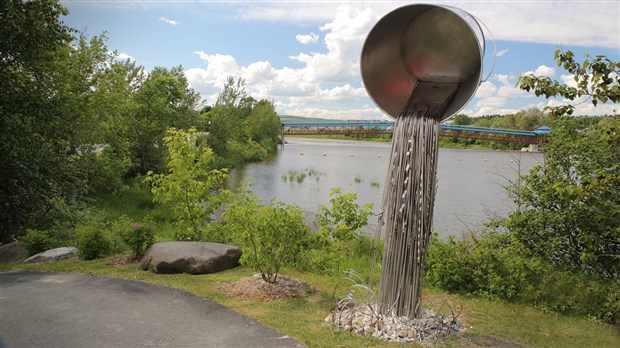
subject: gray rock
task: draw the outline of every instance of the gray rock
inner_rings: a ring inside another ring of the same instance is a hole
[[[155,244],[151,246],[141,261],[141,266],[143,270],[151,269],[156,273],[166,274],[175,273],[181,273],[200,274],[213,273],[229,269],[237,266],[242,253],[241,249],[235,246],[217,243],[201,242],[165,242]]]
[[[14,242],[0,246],[0,263],[18,263],[25,259],[28,255],[28,251],[15,242]]]
[[[31,263],[37,263],[52,262],[61,260],[69,258],[77,254],[77,247],[60,247],[43,252],[32,256],[23,261],[24,264]]]

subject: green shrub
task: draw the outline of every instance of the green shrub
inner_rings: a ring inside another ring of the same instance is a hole
[[[177,228],[181,228],[174,231],[174,240],[179,241],[202,241],[203,239],[203,234],[201,229],[197,231],[190,228],[184,228],[180,226],[177,223]]]
[[[123,178],[132,166],[131,158],[126,154],[112,147],[108,146],[98,153],[93,156],[92,161],[92,167],[97,169],[90,173],[89,182],[91,188],[94,192],[101,193],[119,192],[124,186]]]
[[[232,235],[232,239],[244,249],[240,262],[260,272],[264,281],[271,283],[275,283],[282,266],[289,261],[290,257],[299,251],[300,243],[307,235],[308,229],[304,224],[303,211],[296,206],[285,204],[274,199],[266,206],[260,204],[260,199],[244,186],[235,197],[225,212],[223,216],[228,228]]]
[[[198,240],[202,239],[204,225],[209,221],[212,214],[222,203],[228,199],[228,191],[221,189],[224,181],[227,177],[227,170],[212,169],[214,157],[212,149],[207,146],[195,128],[191,128],[187,131],[168,128],[164,140],[168,154],[168,170],[166,174],[156,174],[149,170],[144,180],[151,185],[151,191],[154,201],[169,206],[172,210],[177,219],[179,231],[175,236],[177,240]],[[191,232],[186,231],[191,228]]]
[[[204,231],[203,240],[210,242],[221,243],[228,244],[232,242],[226,226],[224,223],[215,221],[205,225]]]
[[[78,249],[78,255],[85,260],[90,260],[105,257],[112,254],[115,250],[115,243],[110,233],[96,225],[84,225],[78,227],[76,230],[76,245]]]
[[[619,319],[620,307],[620,285],[616,281],[597,278],[584,272],[574,272],[559,270],[551,263],[541,258],[528,254],[526,248],[507,233],[487,232],[466,241],[449,238],[445,241],[441,241],[434,235],[431,242],[425,268],[425,283],[455,293],[468,293],[490,298],[495,298],[526,303],[548,310],[566,314],[575,314],[591,316],[606,322],[613,323]]]
[[[362,228],[368,224],[368,219],[372,212],[372,204],[367,204],[362,207],[356,203],[357,198],[357,194],[353,193],[343,193],[340,188],[333,188],[330,194],[330,206],[324,205],[319,205],[318,212],[315,216],[320,228],[317,234],[323,235],[323,239],[331,241],[329,252],[334,254],[336,261],[336,271],[339,272],[340,265],[345,257],[352,256],[353,246],[363,237],[360,233]]]
[[[44,251],[55,248],[60,246],[59,241],[51,236],[49,232],[30,229],[28,229],[25,235],[24,235],[18,240],[18,244],[28,250],[29,256],[31,256]]]
[[[114,220],[109,218],[103,211],[95,209],[87,209],[82,214],[82,222],[75,229],[75,245],[78,249],[78,256],[87,260],[104,257],[112,254],[116,254],[125,252],[127,248],[119,233],[113,233],[113,231],[118,231],[122,228],[130,223],[128,217],[124,215]]]
[[[425,265],[425,272],[424,281],[429,284],[451,292],[462,293],[470,293],[475,291],[475,285],[472,266],[469,257],[470,252],[469,245],[464,242],[458,241],[451,235],[445,242],[438,239],[436,234],[432,235]]]
[[[525,302],[533,304],[544,309],[567,314],[583,314],[610,323],[616,323],[620,317],[620,285],[615,281],[597,279],[583,273],[577,273],[557,270],[549,264],[540,278],[540,282],[521,295],[521,299]]]
[[[155,230],[151,225],[133,223],[120,230],[120,235],[125,243],[131,251],[133,256],[137,258],[143,256],[151,245],[155,243]]]
[[[307,236],[302,242],[299,252],[292,256],[291,261],[295,268],[303,271],[321,274],[332,274],[336,273],[338,259],[337,259],[332,240],[324,234],[317,233],[307,234]]]

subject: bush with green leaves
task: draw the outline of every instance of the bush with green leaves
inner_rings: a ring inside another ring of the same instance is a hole
[[[130,169],[132,165],[131,159],[128,155],[109,146],[99,152],[92,155],[92,162],[91,166],[93,169],[88,179],[91,191],[98,193],[116,193],[122,190],[125,184],[123,179]]]
[[[444,241],[438,239],[435,234],[432,239],[425,266],[425,283],[453,293],[473,294],[489,298],[517,301],[532,304],[544,309],[562,313],[588,315],[613,324],[620,318],[619,284],[612,280],[603,280],[584,273],[563,271],[541,258],[529,255],[523,245],[506,233],[488,231],[469,240],[457,240],[451,237]]]
[[[91,260],[108,256],[112,254],[114,250],[114,242],[110,233],[98,226],[92,225],[86,225],[76,228],[76,245],[78,249],[78,255],[85,260]]]
[[[536,167],[513,186],[510,192],[517,206],[516,210],[505,219],[503,224],[532,254],[545,259],[557,267],[567,271],[584,272],[607,279],[619,279],[620,270],[620,150],[620,116],[600,118],[597,124],[582,129],[576,119],[561,119],[554,123],[546,150],[545,162]]]
[[[41,252],[55,248],[61,246],[58,240],[52,237],[48,231],[43,231],[28,229],[25,235],[21,236],[19,240],[18,239],[18,244],[27,250],[29,255],[34,255]]]
[[[231,239],[240,245],[244,251],[240,261],[244,264],[261,273],[262,279],[270,283],[276,283],[281,267],[287,263],[292,255],[298,252],[302,241],[308,233],[308,229],[304,222],[303,211],[297,206],[285,204],[273,198],[269,205],[262,205],[260,199],[244,185],[243,185],[223,214],[223,218],[231,235]]]
[[[120,229],[119,232],[120,236],[131,251],[132,255],[137,258],[143,256],[151,245],[155,243],[155,229],[149,225],[141,223],[133,223]]]
[[[122,238],[118,233],[113,233],[123,227],[128,225],[129,217],[122,216],[115,220],[112,220],[101,211],[94,209],[89,209],[82,213],[82,221],[75,229],[75,245],[78,249],[78,256],[86,260],[90,260],[107,256],[126,252],[127,248]]]
[[[227,176],[226,170],[212,169],[213,151],[207,145],[205,141],[195,128],[191,128],[187,131],[172,128],[167,131],[164,141],[168,151],[167,174],[148,173],[145,181],[150,184],[154,201],[167,205],[174,211],[182,234],[176,238],[188,238],[192,240],[201,240],[205,224],[209,222],[213,213],[228,197],[227,191],[220,188]],[[184,232],[190,229],[190,233]]]
[[[330,193],[330,205],[319,205],[318,212],[315,217],[320,227],[317,234],[320,235],[324,245],[317,245],[322,249],[330,249],[327,251],[335,257],[336,272],[340,271],[340,265],[345,257],[353,255],[352,252],[356,241],[360,241],[362,237],[360,234],[362,228],[368,224],[368,219],[372,212],[372,204],[368,203],[362,207],[356,202],[357,198],[357,193],[343,193],[340,188],[333,188]]]
[[[205,226],[204,230],[203,239],[205,241],[219,243],[228,244],[232,242],[226,226],[223,222],[219,221],[213,221]]]

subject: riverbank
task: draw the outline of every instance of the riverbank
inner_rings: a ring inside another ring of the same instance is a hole
[[[506,151],[519,151],[521,147],[519,145],[493,142],[462,139],[441,138],[439,142],[440,148],[453,149],[468,149],[483,150]],[[344,141],[355,143],[391,143],[392,137],[391,135],[342,135],[326,134],[324,135],[297,135],[293,137],[285,137],[285,141],[288,139],[302,138],[303,139],[318,139]]]

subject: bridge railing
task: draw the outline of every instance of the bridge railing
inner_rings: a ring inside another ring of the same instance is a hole
[[[392,130],[395,125],[394,121],[337,121],[333,122],[282,122],[282,135],[341,134],[391,134]],[[546,142],[546,136],[551,130],[547,127],[541,127],[533,131],[491,128],[468,126],[445,124],[441,124],[440,127],[442,131],[441,136],[447,137],[520,143],[525,144],[534,144]]]

